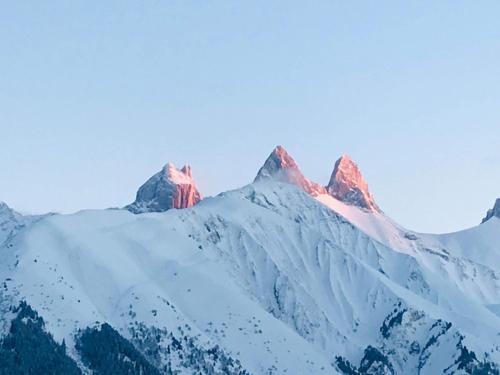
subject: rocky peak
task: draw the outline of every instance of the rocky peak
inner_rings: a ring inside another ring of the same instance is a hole
[[[269,177],[283,170],[299,170],[298,166],[295,161],[282,146],[277,146],[268,157],[263,166],[259,171],[256,179],[264,177]]]
[[[306,192],[312,195],[317,195],[327,193],[324,187],[305,178],[294,159],[292,158],[282,146],[277,146],[272,152],[258,172],[254,182],[269,179],[273,179],[277,181],[293,184],[298,186]]]
[[[481,223],[484,223],[493,217],[495,217],[500,218],[500,198],[497,198],[494,205],[492,209],[488,210],[486,216],[482,221]]]
[[[168,163],[163,168],[144,183],[139,189],[137,193],[135,202],[124,208],[134,213],[157,212],[162,212],[174,208],[185,208],[190,207],[197,203],[202,199],[202,195],[200,194],[192,177],[191,167],[187,164],[180,170],[175,167],[172,163]]]
[[[192,174],[191,167],[189,165],[185,165],[181,170],[182,174],[183,173],[190,178],[192,178]]]
[[[368,185],[364,179],[356,163],[347,155],[344,155],[337,160],[327,188],[328,193],[337,199],[346,203],[365,209],[372,211],[380,211],[368,189]]]

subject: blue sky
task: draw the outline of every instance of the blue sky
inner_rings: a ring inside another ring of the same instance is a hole
[[[303,1],[57,1],[4,1],[0,6],[0,173],[0,200],[26,212],[63,211],[124,205],[133,200],[137,187],[169,160],[178,165],[190,163],[201,190],[208,196],[249,183],[273,147],[280,143],[293,155],[307,176],[325,184],[339,155],[348,153],[358,162],[381,208],[408,228],[441,233],[476,225],[500,193],[500,38],[499,1],[371,1],[367,2]]]

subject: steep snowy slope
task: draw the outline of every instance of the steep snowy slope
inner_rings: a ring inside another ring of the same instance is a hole
[[[453,281],[460,290],[484,304],[495,306],[498,300],[500,268],[500,220],[494,218],[479,226],[458,232],[446,234],[427,234],[410,231],[403,228],[381,212],[370,212],[342,203],[328,195],[320,195],[316,199],[341,215],[365,233],[396,251],[411,255],[425,268],[429,269],[437,275]]]
[[[490,306],[500,303],[499,275],[494,271],[472,274],[453,261],[415,246],[415,254],[394,250],[369,236],[343,217],[292,185],[267,180],[202,201],[191,209],[136,215],[123,210],[89,211],[46,218],[15,237],[2,248],[0,279],[5,284],[2,292],[3,310],[24,299],[42,315],[56,340],[65,340],[72,356],[78,360],[79,356],[73,344],[77,330],[106,321],[148,355],[152,336],[158,355],[148,357],[153,363],[188,374],[193,373],[193,364],[182,359],[194,350],[204,359],[217,349],[218,367],[222,358],[231,358],[252,374],[331,374],[349,368],[362,373],[434,374],[439,373],[465,373],[464,369],[480,368],[483,362],[500,363],[500,320]],[[487,290],[487,295],[474,296],[474,288]],[[193,344],[176,346],[177,341]],[[465,262],[457,252],[456,259]]]
[[[500,272],[500,219],[493,217],[485,223],[469,229],[447,234],[429,235],[421,235],[422,239],[431,244],[439,244],[436,246],[441,246],[451,252],[455,255],[495,269]]]
[[[316,196],[317,200],[343,217],[374,239],[396,250],[407,251],[415,247],[412,240],[416,237],[414,233],[404,229],[380,211],[370,211],[357,206],[345,203],[335,198],[329,194],[323,194]]]

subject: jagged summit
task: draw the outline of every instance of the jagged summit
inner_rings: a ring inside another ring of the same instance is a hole
[[[5,202],[1,201],[0,202],[0,212],[7,211],[5,210],[10,210],[10,208]]]
[[[13,221],[19,219],[22,215],[17,212],[9,206],[4,202],[0,200],[0,227],[4,224],[9,221]]]
[[[17,228],[21,226],[20,223],[21,215],[8,206],[4,201],[0,201],[0,246],[8,239],[11,234],[15,232]]]
[[[21,230],[45,217],[56,215],[53,213],[49,213],[41,215],[23,215],[7,205],[4,201],[0,201],[0,246],[7,240]]]
[[[484,223],[493,217],[495,217],[500,218],[500,198],[497,198],[493,207],[493,208],[488,210],[486,216],[482,221],[481,224]]]
[[[149,179],[140,187],[137,193],[135,202],[124,208],[134,213],[157,212],[162,212],[174,208],[185,208],[190,207],[199,202],[203,198],[197,189],[194,181],[192,177],[191,167],[187,164],[179,170],[173,164],[169,162],[157,173]]]
[[[291,170],[299,170],[298,166],[295,161],[281,145],[278,145],[272,152],[267,159],[262,167],[259,171],[257,175],[256,180],[273,176],[279,171],[288,169]]]
[[[325,188],[319,184],[315,183],[304,177],[297,164],[295,161],[282,146],[277,146],[268,157],[264,164],[260,169],[254,181],[258,181],[268,179],[274,179],[279,181],[296,185],[303,189],[306,192],[312,195],[317,195],[326,193]]]
[[[372,195],[369,191],[368,186],[355,162],[347,155],[344,154],[342,157],[337,160],[327,188],[328,193],[337,199],[346,203],[353,205],[372,211],[380,211],[379,207],[376,204]]]

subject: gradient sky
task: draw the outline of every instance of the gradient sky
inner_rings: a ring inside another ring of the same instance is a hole
[[[309,178],[326,184],[336,159],[345,152],[358,162],[382,210],[407,227],[420,231],[447,232],[478,224],[500,193],[500,7],[499,1],[245,1],[80,1],[76,0],[28,1],[3,1],[0,6],[0,199],[22,212],[66,211],[124,205],[132,201],[138,187],[169,160],[180,166],[190,162],[200,189],[207,196],[249,183],[274,146],[280,143],[291,153]]]

